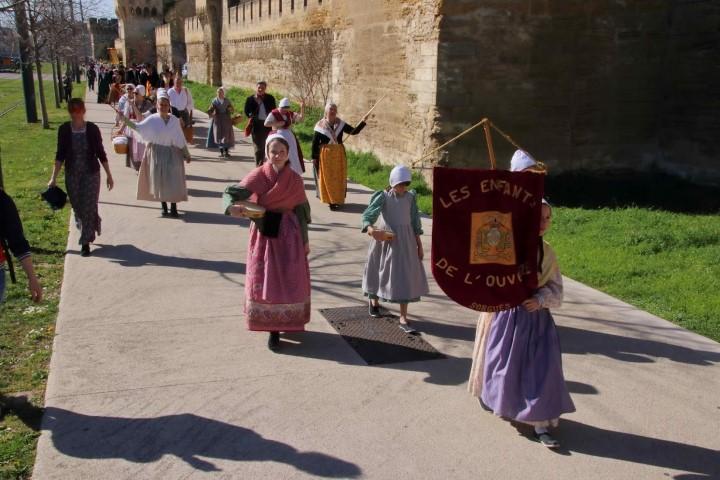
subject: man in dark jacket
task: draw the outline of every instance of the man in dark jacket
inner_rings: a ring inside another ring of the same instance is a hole
[[[274,97],[267,93],[267,83],[264,81],[258,81],[256,88],[256,93],[248,97],[245,104],[244,113],[249,119],[250,124],[249,126],[254,146],[256,165],[260,165],[264,162],[265,154],[265,143],[268,136],[272,129],[263,125],[268,116],[276,107],[276,101]]]
[[[29,244],[25,238],[21,222],[14,201],[0,188],[0,304],[4,300],[5,286],[5,274],[4,267],[7,259],[6,255],[12,253],[24,270],[28,279],[28,286],[33,302],[39,302],[42,298],[42,288],[34,271]]]

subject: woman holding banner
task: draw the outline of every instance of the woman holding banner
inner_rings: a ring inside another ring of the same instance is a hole
[[[558,426],[560,414],[575,412],[575,408],[564,380],[559,339],[555,324],[549,309],[558,307],[562,304],[563,290],[562,278],[554,251],[541,237],[551,225],[552,210],[549,204],[543,200],[538,251],[539,280],[537,292],[516,307],[495,313],[483,313],[479,319],[468,389],[475,396],[479,397],[483,404],[497,415],[533,426],[535,439],[548,448],[559,448],[559,442],[549,433],[548,428]],[[526,152],[518,150],[513,157],[510,171],[531,171],[538,165]]]
[[[312,146],[312,154],[314,173],[317,189],[317,193],[322,202],[328,204],[331,210],[337,210],[345,201],[347,186],[347,161],[345,149],[343,143],[343,134],[356,135],[362,131],[366,124],[364,119],[355,127],[350,126],[337,116],[338,109],[335,103],[330,102],[326,105],[324,117],[315,125]]]

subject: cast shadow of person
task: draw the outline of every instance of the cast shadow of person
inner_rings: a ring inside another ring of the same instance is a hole
[[[236,262],[178,257],[163,255],[145,251],[129,244],[123,244],[114,246],[98,244],[98,248],[92,254],[97,257],[108,259],[122,266],[127,267],[160,266],[196,270],[203,270],[225,274],[245,274],[245,264]]]
[[[47,407],[41,428],[50,432],[52,443],[59,452],[71,457],[87,459],[109,459],[116,458],[135,463],[148,463],[158,461],[165,455],[176,456],[195,469],[205,472],[217,472],[222,470],[212,462],[199,457],[239,462],[258,461],[270,461],[288,464],[313,476],[329,478],[356,478],[363,472],[357,465],[319,452],[303,452],[285,443],[264,438],[250,429],[187,413],[150,418],[131,418],[85,415],[54,407]]]
[[[563,418],[560,433],[564,448],[559,453],[568,455],[576,453],[648,465],[698,474],[698,476],[686,476],[674,478],[720,479],[720,457],[717,451],[712,449],[673,441],[605,429]]]
[[[693,349],[679,345],[652,340],[624,336],[565,326],[558,326],[563,353],[576,355],[593,354],[603,355],[616,360],[637,363],[652,363],[654,358],[666,358],[675,362],[694,365],[707,366],[720,363],[720,352]]]

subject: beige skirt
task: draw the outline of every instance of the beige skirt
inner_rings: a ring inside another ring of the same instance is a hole
[[[186,184],[184,160],[182,151],[175,147],[152,144],[147,145],[140,169],[138,180],[137,199],[147,201],[176,203],[188,200],[188,196]]]
[[[482,312],[478,320],[473,354],[472,365],[468,385],[468,391],[474,396],[479,398],[481,396],[483,383],[483,374],[486,348],[488,336],[492,322],[493,317],[493,313]]]

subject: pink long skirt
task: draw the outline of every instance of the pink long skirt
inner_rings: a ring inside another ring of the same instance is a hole
[[[245,288],[246,298],[245,307],[248,329],[254,331],[276,331],[280,332],[303,331],[310,318],[310,279],[308,262],[305,252],[299,222],[295,214],[291,212],[283,215],[279,236],[275,238],[269,238],[262,235],[257,228],[255,223],[251,223],[247,260],[246,283]]]

